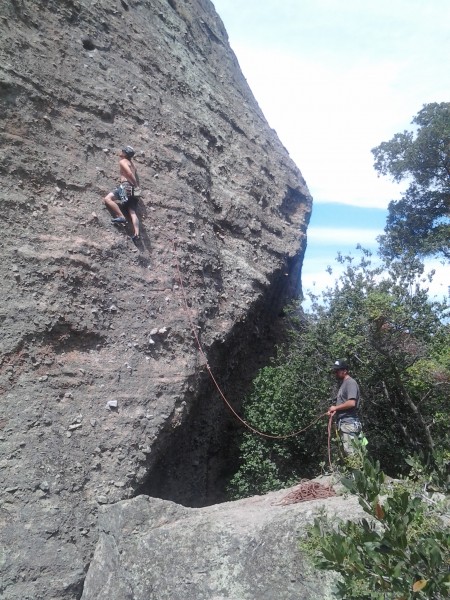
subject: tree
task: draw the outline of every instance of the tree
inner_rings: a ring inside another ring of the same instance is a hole
[[[415,132],[407,131],[395,135],[390,141],[382,143],[371,151],[375,158],[374,168],[381,175],[390,175],[396,183],[405,180],[410,181],[410,185],[399,201],[391,201],[384,235],[379,238],[381,254],[388,259],[394,259],[409,253],[418,256],[438,255],[450,259],[450,102],[426,104],[411,121],[416,127]]]
[[[447,396],[450,386],[450,375],[442,349],[442,337],[450,344],[447,303],[430,302],[426,290],[420,286],[424,266],[416,260],[393,263],[387,271],[371,266],[370,253],[363,250],[363,258],[355,266],[351,257],[339,258],[348,267],[332,289],[324,294],[326,303],[322,310],[321,327],[327,328],[322,334],[336,354],[348,359],[361,388],[363,400],[362,414],[371,452],[394,474],[402,467],[402,455],[421,452],[430,457],[436,443],[448,445],[446,435],[436,424],[435,413],[448,410]]]
[[[292,332],[290,342],[280,350],[276,362],[260,372],[244,405],[245,418],[256,428],[269,433],[284,435],[302,428],[326,410],[337,391],[329,366],[339,357],[347,359],[361,388],[363,428],[369,442],[370,453],[385,465],[390,475],[397,475],[404,467],[404,458],[410,454],[432,455],[434,447],[448,448],[448,395],[450,388],[450,333],[447,304],[428,301],[427,292],[420,285],[423,268],[418,260],[393,263],[388,271],[371,265],[370,252],[362,250],[362,257],[358,265],[352,257],[339,257],[347,269],[334,286],[315,299],[310,312],[302,317]],[[250,433],[244,434],[241,443],[240,466],[231,483],[232,495],[240,497],[279,488],[319,472],[320,463],[327,460],[326,418],[304,434],[285,440],[262,439]]]

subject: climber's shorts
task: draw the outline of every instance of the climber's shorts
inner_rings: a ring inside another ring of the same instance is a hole
[[[134,187],[127,182],[123,182],[116,188],[112,192],[118,205],[124,208],[132,208],[134,211],[137,205],[138,199],[134,194]]]

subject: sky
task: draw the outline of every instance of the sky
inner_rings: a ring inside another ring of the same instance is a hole
[[[313,198],[313,211],[308,233],[308,244],[302,272],[303,290],[313,289],[316,293],[332,284],[340,269],[335,260],[337,252],[358,254],[355,248],[358,243],[376,252],[376,237],[383,232],[389,201],[399,199],[406,186],[378,176],[374,169],[371,149],[402,131],[412,129],[411,120],[425,103],[450,101],[450,72],[447,64],[450,53],[450,2],[446,0],[244,0],[213,0],[243,72],[266,118],[303,174]],[[430,292],[439,296],[447,294],[450,283],[450,267],[441,265],[437,260],[429,260],[428,267],[437,269],[439,276],[431,286]],[[326,274],[327,265],[333,267],[333,275]]]

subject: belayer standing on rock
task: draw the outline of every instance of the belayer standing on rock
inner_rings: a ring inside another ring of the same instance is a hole
[[[362,426],[358,414],[358,410],[360,402],[360,393],[358,384],[349,374],[349,367],[346,361],[342,360],[336,360],[333,366],[333,370],[337,380],[341,382],[336,400],[336,404],[330,407],[327,414],[331,416],[335,417],[337,428],[341,437],[345,453],[349,456],[355,452],[352,444],[352,440],[358,438],[362,438]]]
[[[134,242],[139,241],[139,220],[136,213],[136,208],[138,200],[138,196],[135,191],[139,186],[139,179],[135,165],[132,160],[135,153],[134,149],[130,146],[126,146],[119,153],[120,185],[108,194],[103,200],[104,204],[112,211],[115,216],[112,220],[113,224],[127,223],[127,221],[122,211],[123,208],[129,213],[133,228],[133,234],[132,238]]]

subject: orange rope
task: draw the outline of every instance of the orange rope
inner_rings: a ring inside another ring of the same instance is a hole
[[[182,293],[184,308],[188,317],[189,323],[198,347],[200,353],[205,361],[208,372],[221,397],[229,409],[238,421],[252,432],[266,438],[282,440],[297,436],[311,427],[328,413],[321,414],[308,425],[300,430],[284,435],[276,435],[263,432],[255,428],[239,416],[225,396],[215,378],[208,363],[206,355],[203,349],[196,330],[191,318],[184,285],[174,240],[172,239],[172,243],[176,264],[180,286]],[[330,418],[329,427],[329,459],[331,467],[330,448],[331,416]]]
[[[333,417],[333,413],[329,415],[328,426],[328,454],[329,466],[331,471],[333,470],[331,458],[331,429]]]
[[[274,505],[283,506],[308,501],[320,499],[326,499],[335,496],[337,496],[331,484],[327,485],[324,485],[316,481],[311,481],[303,478],[300,483],[278,502],[274,503]]]

